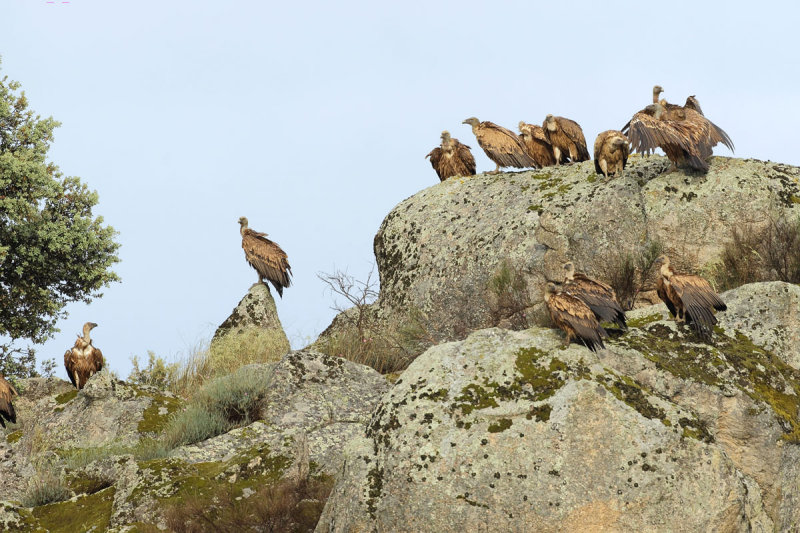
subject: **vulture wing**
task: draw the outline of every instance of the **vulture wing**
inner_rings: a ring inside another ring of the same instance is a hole
[[[440,170],[440,165],[443,155],[443,151],[441,147],[437,147],[424,157],[430,158],[430,162],[432,166],[437,173],[438,177],[443,181],[442,173]]]
[[[579,155],[578,160],[581,161],[589,160],[590,158],[583,132],[579,124],[570,119],[562,117],[556,117],[560,127],[567,137],[576,145]]]
[[[563,292],[552,295],[547,303],[550,314],[555,324],[569,334],[573,334],[588,348],[593,352],[600,348],[604,348],[602,337],[608,337],[606,332],[599,324],[590,308],[578,298],[568,293]]]
[[[73,357],[73,351],[74,350],[70,349],[65,352],[64,357],[64,363],[67,374],[69,378],[73,385],[77,388],[77,384],[74,377],[75,361]]]
[[[687,97],[684,107],[690,109],[692,109],[702,115],[703,113],[698,100],[696,99],[695,95],[690,95],[692,96]]]
[[[0,378],[0,424],[4,429],[5,427],[4,419],[16,424],[16,415],[12,400],[13,396],[18,395],[18,393],[11,383],[3,378]]]
[[[502,167],[510,167],[521,168],[537,166],[535,161],[527,154],[525,147],[516,134],[505,128],[487,121],[481,123],[476,136],[479,143],[490,159]]]
[[[536,163],[537,168],[554,165],[555,163],[555,156],[551,145],[544,134],[543,128],[537,125],[529,124],[525,124],[527,135],[520,135],[519,138],[525,148],[527,153]]]
[[[671,284],[682,303],[688,316],[687,323],[690,318],[696,330],[702,337],[710,338],[714,325],[718,322],[712,310],[726,310],[727,306],[718,296],[707,281],[699,276],[687,274],[675,274],[670,279]]]
[[[274,242],[266,238],[264,233],[256,232],[248,228],[243,236],[242,244],[247,260],[260,275],[270,281],[276,289],[281,297],[283,288],[290,286],[290,280],[291,270],[286,253]]]
[[[704,142],[702,134],[698,130],[697,125],[689,125],[686,121],[660,120],[644,111],[640,111],[634,115],[630,122],[628,137],[631,143],[631,148],[635,151],[648,153],[656,148],[662,148],[673,163],[681,163],[686,162],[695,169],[708,171],[708,163],[697,153],[697,145]]]
[[[95,373],[99,372],[103,369],[104,365],[104,358],[100,349],[94,347],[91,353],[89,356],[90,364],[93,368]]]
[[[581,274],[576,273],[573,280],[569,281],[565,286],[565,291],[578,298],[588,306],[598,320],[613,323],[624,329],[627,329],[626,319],[624,311],[618,303],[613,290],[610,286]]]
[[[472,155],[470,147],[461,143],[456,139],[454,139],[455,145],[455,151],[457,156],[467,171],[466,175],[476,175],[476,163],[473,155]]]

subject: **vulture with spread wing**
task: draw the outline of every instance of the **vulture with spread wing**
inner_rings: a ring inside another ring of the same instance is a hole
[[[544,298],[550,315],[555,325],[566,333],[564,346],[568,347],[572,338],[576,338],[593,352],[600,348],[605,348],[602,339],[609,336],[599,323],[591,309],[583,301],[567,292],[557,290],[553,283],[548,283],[545,290]]]
[[[528,154],[536,163],[536,168],[540,168],[555,165],[556,161],[552,146],[545,136],[543,128],[537,125],[530,124],[520,121],[518,127],[520,133],[519,137],[525,147]],[[562,154],[562,159],[567,160]]]
[[[591,309],[598,321],[603,321],[615,324],[623,329],[627,329],[625,313],[617,301],[614,291],[610,286],[589,277],[582,273],[576,273],[573,263],[568,262],[563,265],[564,273],[564,280],[563,291],[580,299]]]
[[[575,122],[566,118],[548,114],[542,126],[546,137],[552,146],[554,151],[555,159],[561,161],[562,155],[567,156],[573,162],[579,162],[589,160],[590,158],[583,132],[580,126]]]
[[[656,148],[661,148],[672,162],[677,166],[687,166],[704,172],[708,170],[707,160],[713,153],[713,148],[720,142],[734,152],[734,145],[727,133],[703,116],[698,100],[693,96],[688,97],[684,106],[671,104],[657,96],[664,90],[656,85],[653,89],[653,103],[635,114],[631,120],[621,130],[630,139],[632,149],[638,152],[649,153]]]
[[[513,167],[517,168],[536,167],[537,163],[529,156],[523,143],[512,131],[488,121],[481,122],[474,116],[463,121],[463,124],[469,124],[480,146],[486,154],[496,165],[496,169],[490,173],[495,174],[500,172],[500,167]]]
[[[431,164],[441,181],[454,176],[464,176],[475,175],[476,171],[476,163],[469,146],[460,143],[458,139],[453,139],[448,131],[443,131],[441,135],[441,146],[435,148],[428,154],[425,157],[430,159]]]
[[[628,140],[620,131],[614,130],[608,130],[599,134],[596,139],[594,146],[594,160],[596,172],[604,175],[607,179],[610,173],[616,176],[620,176],[625,168],[629,154],[629,145]]]
[[[12,402],[13,396],[19,395],[17,391],[11,383],[5,379],[4,375],[0,372],[0,426],[6,428],[5,421],[16,423],[16,413]]]
[[[710,339],[714,326],[718,322],[713,311],[723,311],[727,309],[726,305],[714,291],[708,281],[699,276],[688,274],[678,274],[671,268],[669,258],[663,255],[656,259],[655,265],[660,265],[660,273],[657,283],[657,294],[678,322],[683,321],[691,325],[702,338]]]
[[[287,255],[276,243],[266,238],[267,234],[248,229],[248,219],[240,216],[239,221],[243,247],[248,263],[257,271],[259,284],[266,278],[276,289],[278,293],[282,298],[283,288],[289,287],[291,283],[290,277],[291,271]]]
[[[102,352],[97,348],[92,345],[92,341],[90,335],[90,331],[98,325],[92,322],[86,322],[83,327],[83,336],[78,336],[73,347],[66,351],[64,355],[64,362],[67,374],[74,386],[80,391],[92,375],[102,370],[104,363]]]

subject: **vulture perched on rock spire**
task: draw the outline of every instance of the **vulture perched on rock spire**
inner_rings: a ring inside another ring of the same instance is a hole
[[[476,171],[476,163],[469,146],[460,143],[458,139],[453,139],[448,131],[443,131],[441,135],[441,146],[435,148],[428,154],[425,157],[430,159],[431,164],[441,181],[454,176],[464,176],[475,175]]]
[[[0,372],[0,426],[6,428],[5,421],[16,423],[16,415],[12,400],[13,396],[19,395],[17,391],[11,383],[5,379],[4,375]]]
[[[524,121],[519,121],[518,128],[520,132],[519,137],[525,147],[528,154],[536,163],[536,168],[540,168],[555,165],[556,161],[552,146],[544,134],[543,128],[537,125],[525,123]]]
[[[602,338],[607,338],[608,334],[599,324],[594,314],[587,304],[577,297],[565,291],[558,291],[553,283],[548,283],[545,290],[544,298],[551,318],[556,326],[563,330],[566,334],[563,346],[568,347],[572,338],[576,338],[593,352],[600,348],[604,348]]]
[[[657,283],[657,294],[678,322],[684,321],[692,326],[702,338],[710,340],[714,325],[718,322],[713,311],[725,311],[727,307],[704,278],[690,274],[678,274],[671,268],[669,259],[665,254],[656,259],[655,264],[660,266],[660,273]]]
[[[548,114],[542,126],[547,139],[553,147],[555,159],[560,161],[563,154],[568,156],[572,162],[579,162],[589,160],[590,158],[583,132],[580,126],[575,122],[566,118]]]
[[[73,347],[66,351],[64,355],[64,362],[67,374],[75,387],[79,390],[83,388],[90,377],[101,370],[104,365],[104,359],[101,351],[92,345],[92,341],[90,335],[90,331],[98,325],[92,322],[86,322],[83,327],[83,335],[77,338]]]
[[[248,229],[248,219],[240,216],[239,221],[243,247],[248,263],[257,271],[259,284],[265,279],[274,286],[281,297],[283,289],[290,286],[291,267],[288,262],[287,254],[274,242],[266,238],[267,234]]]
[[[513,167],[517,168],[536,167],[537,163],[529,156],[523,143],[512,131],[488,121],[481,122],[474,116],[463,121],[463,124],[469,124],[480,146],[486,154],[496,165],[496,169],[490,173],[495,174],[500,172],[500,167]]]
[[[594,146],[594,158],[596,173],[604,175],[607,179],[610,173],[620,177],[625,167],[629,154],[629,145],[628,140],[620,131],[614,130],[608,130],[599,134],[596,139]]]
[[[624,311],[618,303],[613,289],[608,285],[593,279],[582,273],[576,273],[573,263],[568,262],[563,265],[564,273],[564,284],[562,290],[578,298],[588,306],[598,320],[615,324],[623,329],[627,329],[626,319]]]

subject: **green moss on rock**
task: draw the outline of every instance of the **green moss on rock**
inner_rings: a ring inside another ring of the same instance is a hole
[[[159,433],[166,427],[169,417],[183,406],[183,402],[179,399],[175,397],[162,395],[151,396],[151,403],[143,412],[142,419],[138,424],[137,429],[139,433]]]
[[[56,404],[62,405],[67,403],[75,398],[79,390],[75,389],[70,391],[63,393],[55,397]]]
[[[80,531],[105,531],[109,526],[115,492],[113,486],[91,495],[83,496],[74,499],[37,507],[32,510],[32,514],[38,521],[40,526],[51,533],[72,533]]]
[[[17,442],[22,438],[23,434],[22,430],[17,430],[10,433],[6,436],[6,440],[8,444],[13,444]]]
[[[512,426],[512,420],[503,418],[496,422],[489,425],[488,428],[488,432],[493,433],[497,433],[502,432],[508,429]]]

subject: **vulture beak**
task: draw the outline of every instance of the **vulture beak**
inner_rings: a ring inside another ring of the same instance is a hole
[[[98,324],[94,323],[90,323],[91,328],[94,328],[98,326]]]

